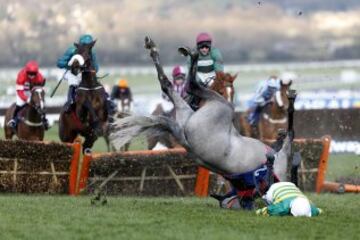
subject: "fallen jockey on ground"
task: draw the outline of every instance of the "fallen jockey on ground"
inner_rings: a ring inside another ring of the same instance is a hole
[[[263,199],[267,202],[268,206],[257,210],[256,213],[257,215],[272,216],[289,216],[287,215],[298,217],[302,216],[306,217],[310,217],[317,216],[322,213],[321,209],[316,207],[293,183],[289,182],[277,182],[279,183],[274,183],[263,197]]]

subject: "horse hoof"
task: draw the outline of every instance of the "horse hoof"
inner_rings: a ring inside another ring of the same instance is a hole
[[[146,36],[145,39],[145,45],[144,45],[146,49],[151,49],[156,47],[156,46],[153,40],[148,36]]]
[[[95,199],[91,199],[91,205],[96,205],[96,200]]]
[[[186,57],[189,56],[191,51],[189,47],[179,47],[178,50],[178,52],[182,55]]]

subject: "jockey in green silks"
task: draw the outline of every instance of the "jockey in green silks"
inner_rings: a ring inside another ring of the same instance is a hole
[[[213,40],[210,34],[204,32],[199,34],[196,38],[196,48],[199,53],[199,58],[197,64],[197,73],[196,78],[202,85],[206,87],[210,87],[215,79],[217,72],[223,72],[224,70],[223,58],[221,53],[219,49],[213,46]],[[199,100],[195,96],[191,96],[189,101],[191,106],[195,109],[197,109]],[[190,58],[188,61],[188,66],[190,66]]]

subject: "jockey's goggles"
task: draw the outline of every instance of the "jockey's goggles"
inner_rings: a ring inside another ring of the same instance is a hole
[[[27,75],[30,76],[34,76],[38,73],[34,72],[27,72]]]
[[[174,80],[183,80],[184,82],[185,78],[185,75],[183,74],[181,74],[179,75],[175,77],[174,76]]]
[[[199,43],[197,47],[198,47],[198,49],[208,48],[209,50],[211,47],[211,42],[202,42],[200,43]]]

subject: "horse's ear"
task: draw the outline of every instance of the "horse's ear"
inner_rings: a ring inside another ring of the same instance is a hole
[[[78,43],[74,42],[74,46],[78,49],[80,45]]]
[[[231,76],[231,82],[234,82],[236,79],[238,75],[238,73],[236,73],[236,74]]]
[[[90,48],[93,48],[97,40],[95,40],[90,43]]]

